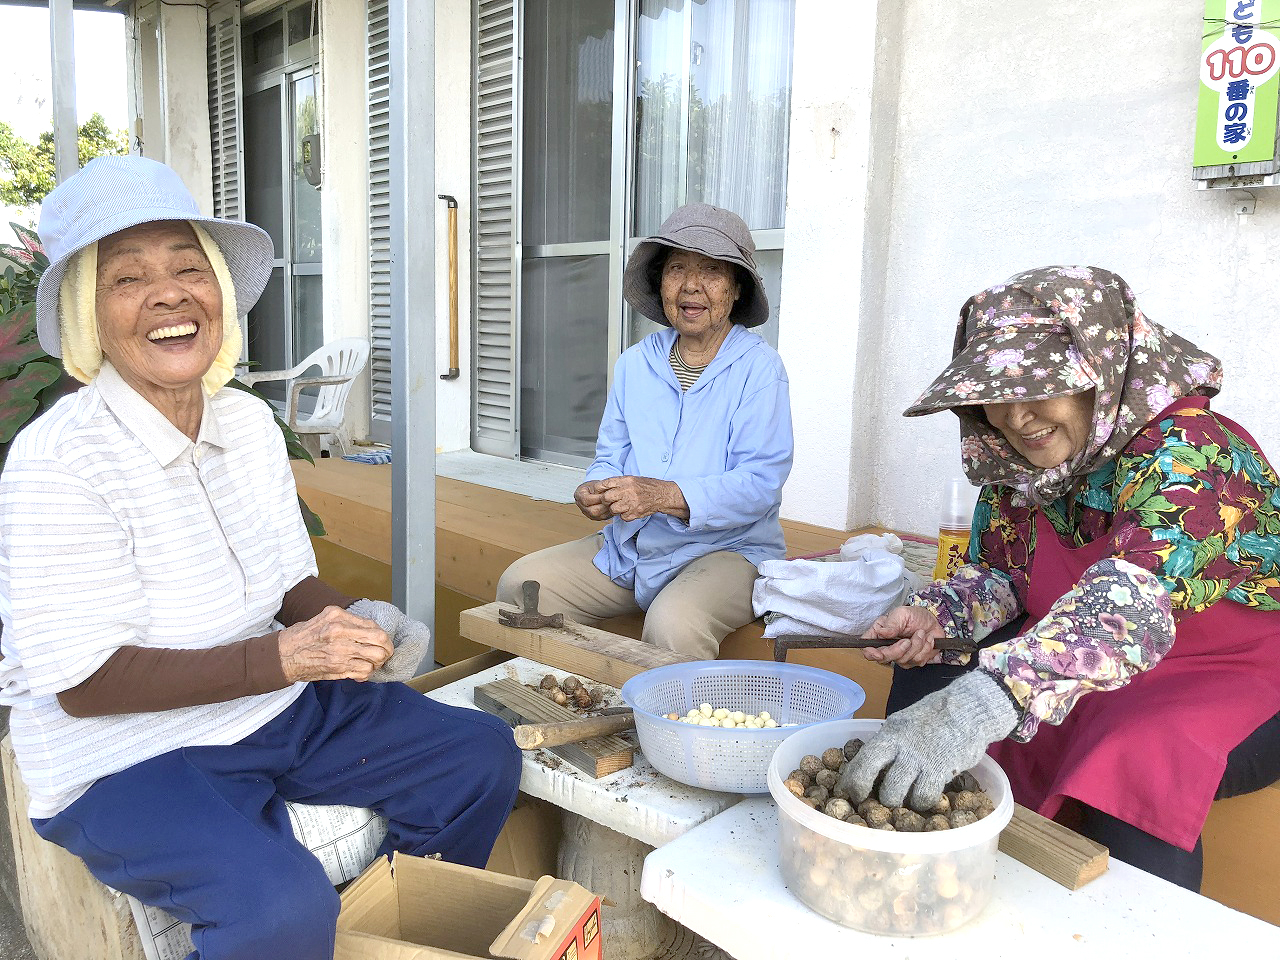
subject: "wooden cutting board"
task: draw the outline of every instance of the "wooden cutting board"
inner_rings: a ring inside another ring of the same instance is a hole
[[[513,678],[505,678],[475,687],[472,697],[477,706],[514,726],[524,723],[547,723],[583,720],[581,715],[544,697]],[[634,748],[630,742],[615,735],[591,738],[583,741],[544,748],[582,772],[595,779],[631,766],[634,758]]]

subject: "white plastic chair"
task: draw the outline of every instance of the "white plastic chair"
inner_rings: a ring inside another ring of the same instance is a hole
[[[249,387],[265,381],[286,381],[291,383],[288,396],[285,420],[313,456],[319,456],[322,436],[335,438],[344,455],[350,452],[351,442],[345,419],[345,407],[352,383],[365,367],[370,354],[369,340],[362,338],[345,338],[325,344],[292,368],[279,371],[255,371],[237,375],[240,381]],[[320,387],[313,410],[305,416],[299,414],[299,394],[308,387]],[[320,376],[301,377],[313,367],[319,367]]]

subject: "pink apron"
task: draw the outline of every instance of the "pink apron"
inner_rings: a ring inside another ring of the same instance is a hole
[[[1280,709],[1280,612],[1261,611],[1223,598],[1204,611],[1184,617],[1177,625],[1173,647],[1159,663],[1118,690],[1089,693],[1080,698],[1060,726],[1042,723],[1030,742],[1000,741],[988,751],[1009,776],[1016,801],[1051,818],[1070,796],[1185,850],[1194,848],[1223,773],[1228,753]],[[1109,555],[1109,535],[1076,549],[1064,542],[1041,512],[1036,512],[1036,545],[1029,573],[1028,624],[1040,621],[1059,598],[1073,588],[1087,568]],[[1228,419],[1217,416],[1233,433],[1253,443],[1248,434]],[[1208,404],[1182,401],[1178,409]]]

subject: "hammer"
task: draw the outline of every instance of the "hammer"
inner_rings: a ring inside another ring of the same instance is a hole
[[[563,614],[559,613],[549,616],[538,613],[538,598],[540,586],[536,580],[525,580],[522,585],[522,608],[518,613],[502,610],[498,611],[498,620],[500,624],[514,628],[529,629],[544,627],[562,628],[564,624]]]

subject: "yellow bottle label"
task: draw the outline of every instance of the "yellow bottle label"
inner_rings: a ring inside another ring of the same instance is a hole
[[[967,562],[970,537],[970,530],[943,529],[939,530],[937,559],[933,573],[934,580],[945,579]]]

